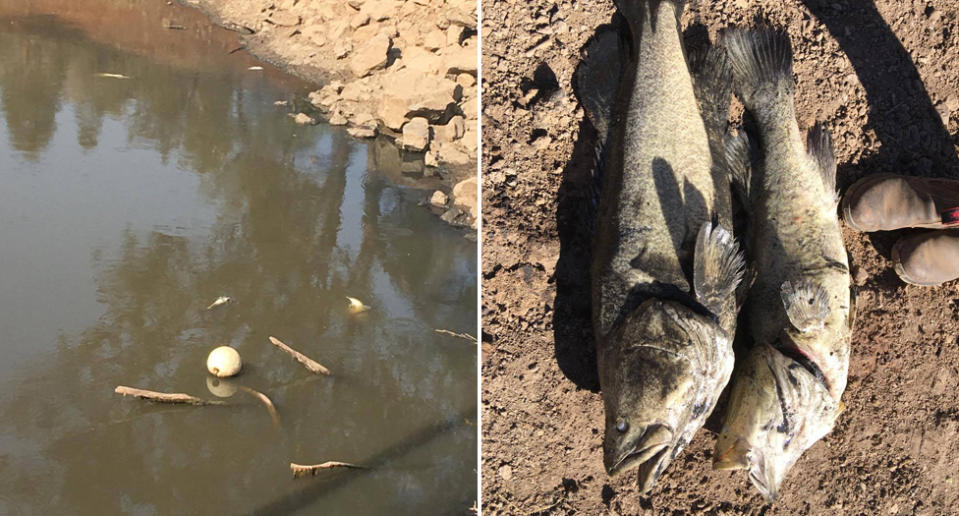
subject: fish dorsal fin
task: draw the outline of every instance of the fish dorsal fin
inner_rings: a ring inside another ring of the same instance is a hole
[[[740,125],[735,133],[727,132],[725,140],[725,160],[731,181],[741,201],[747,212],[751,211],[752,204],[750,201],[752,176],[751,153],[751,142],[744,128]]]
[[[622,78],[622,71],[627,66],[628,54],[622,31],[613,25],[607,25],[601,28],[583,51],[583,58],[576,70],[574,80],[575,90],[591,123],[597,131],[597,139],[590,174],[591,182],[589,186],[586,222],[591,232],[597,213],[608,144],[610,129],[616,122],[614,118],[614,106]]]
[[[694,91],[707,132],[710,147],[714,154],[714,162],[722,162],[722,143],[726,128],[732,91],[732,73],[725,50],[720,47],[711,45],[707,42],[690,49],[688,56],[689,69],[693,80]]]
[[[838,193],[836,190],[836,165],[830,133],[822,124],[817,122],[807,133],[807,151],[809,155],[815,162],[820,172],[826,191],[831,193],[834,197],[834,201],[838,204]]]
[[[781,285],[781,296],[786,313],[790,321],[795,328],[804,333],[822,329],[829,312],[828,299],[828,294],[822,286],[803,280],[794,282],[786,281]]]
[[[698,233],[694,254],[694,288],[697,300],[714,314],[721,313],[723,305],[733,293],[743,277],[744,269],[744,260],[737,244],[730,233],[717,223],[705,222]]]

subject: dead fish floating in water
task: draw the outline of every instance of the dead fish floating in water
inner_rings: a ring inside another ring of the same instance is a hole
[[[743,275],[743,259],[727,228],[732,228],[731,196],[722,144],[731,92],[725,54],[716,48],[691,57],[694,75],[687,64],[679,24],[683,1],[617,0],[617,6],[628,22],[633,50],[627,50],[618,32],[608,31],[595,37],[577,74],[577,90],[602,145],[598,158],[599,191],[591,270],[593,321],[599,376],[605,410],[604,465],[611,476],[638,466],[640,491],[648,492],[712,411],[731,374],[734,358],[732,346],[737,310],[734,292]]]
[[[113,73],[96,73],[94,76],[104,78],[121,79],[125,80],[131,77],[121,74]]]
[[[206,310],[210,310],[233,302],[233,298],[226,296],[220,296],[212,303],[206,307]]]
[[[351,313],[360,313],[368,311],[372,308],[356,298],[347,296],[345,297],[348,301],[348,308]]]
[[[840,398],[846,385],[854,311],[847,258],[837,218],[836,166],[829,134],[818,124],[807,133],[805,145],[795,117],[791,46],[786,34],[768,29],[757,31],[733,30],[723,37],[734,73],[734,89],[757,126],[762,158],[755,168],[751,163],[749,138],[743,132],[727,141],[727,160],[750,217],[746,251],[756,272],[745,306],[753,345],[734,376],[725,420],[715,446],[713,469],[748,469],[750,480],[769,501],[776,500],[782,480],[804,451],[830,431],[843,407]]]

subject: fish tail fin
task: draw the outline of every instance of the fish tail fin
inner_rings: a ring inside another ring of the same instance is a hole
[[[581,64],[577,67],[574,78],[575,88],[588,118],[598,133],[600,142],[605,142],[608,135],[612,117],[612,107],[621,81],[622,71],[627,60],[627,52],[620,32],[612,26],[608,25],[600,28],[584,49]]]
[[[654,27],[657,22],[657,14],[661,5],[666,4],[673,6],[675,10],[675,21],[677,24],[688,0],[614,0],[614,4],[627,20],[630,26],[637,26],[641,24],[648,18]]]
[[[816,163],[821,175],[826,190],[833,195],[832,201],[838,204],[838,192],[836,189],[836,163],[830,133],[822,124],[817,122],[808,132],[806,141],[808,154]]]
[[[587,45],[583,52],[583,58],[574,75],[574,89],[590,122],[597,131],[597,140],[594,152],[588,196],[589,201],[587,217],[590,230],[598,208],[603,172],[610,128],[613,123],[613,108],[622,78],[622,71],[629,60],[623,31],[611,24],[601,28]]]
[[[725,33],[721,39],[726,48],[733,74],[733,88],[747,109],[755,113],[780,100],[784,94],[791,100],[795,87],[792,68],[793,56],[788,35],[781,31],[769,28],[750,30],[736,28]]]

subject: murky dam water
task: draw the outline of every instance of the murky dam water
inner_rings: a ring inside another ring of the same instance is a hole
[[[403,174],[404,164],[392,147],[350,139],[340,127],[295,125],[277,101],[303,98],[304,86],[272,70],[249,71],[250,58],[219,51],[223,63],[188,58],[203,52],[164,56],[92,39],[84,30],[52,17],[0,18],[0,470],[0,514],[243,514],[464,514],[476,498],[476,345],[434,329],[476,334],[476,245],[419,204],[427,194]],[[278,425],[258,401],[241,389],[220,408],[156,404],[116,395],[113,388],[122,385],[210,398],[205,360],[211,348],[232,344],[244,359],[244,370],[232,383],[266,393],[278,407]],[[333,370],[333,377],[317,377],[268,343],[270,334]],[[370,467],[364,470],[329,470],[311,478],[292,479],[289,463],[313,464],[339,460]],[[355,296],[373,307],[368,313],[349,314],[345,296]],[[236,301],[210,311],[205,308],[221,294]]]

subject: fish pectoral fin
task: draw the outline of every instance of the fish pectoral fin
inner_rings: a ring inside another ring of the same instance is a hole
[[[705,222],[697,235],[694,259],[694,289],[697,300],[714,314],[719,314],[724,304],[734,292],[744,275],[744,259],[735,240],[727,230],[717,223]]]
[[[828,294],[822,286],[801,280],[794,283],[786,281],[781,285],[781,296],[787,316],[794,327],[804,333],[811,331],[822,329],[829,312]]]
[[[836,187],[836,163],[830,133],[821,123],[817,122],[807,133],[807,151],[809,155],[815,162],[821,174],[822,180],[827,192],[831,193],[832,197],[831,201],[837,204],[839,199]]]

